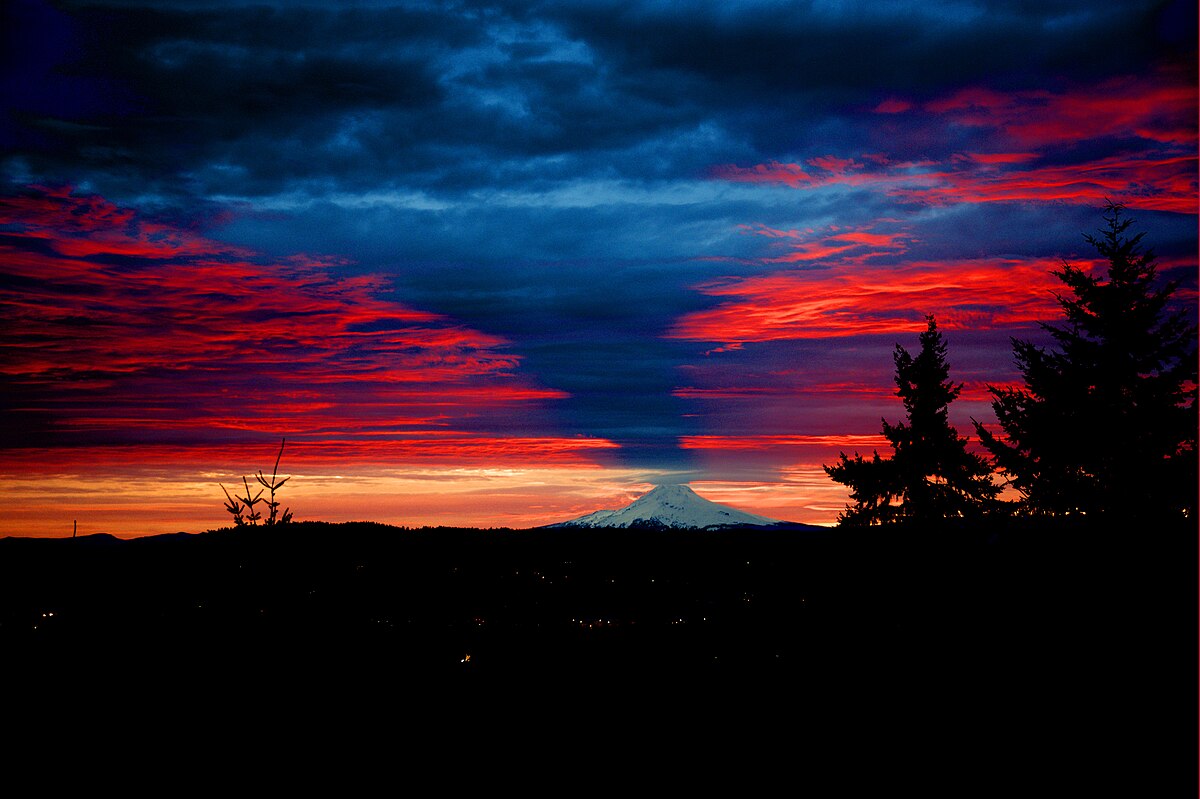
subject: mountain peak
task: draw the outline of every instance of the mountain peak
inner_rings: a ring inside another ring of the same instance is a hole
[[[777,520],[749,513],[705,499],[686,484],[661,484],[623,508],[612,510],[599,510],[566,522],[550,525],[550,527],[614,527],[649,526],[673,528],[700,529],[725,526],[765,526],[779,524]]]
[[[644,496],[674,494],[698,496],[689,485],[681,483],[674,484],[664,483],[656,486]]]

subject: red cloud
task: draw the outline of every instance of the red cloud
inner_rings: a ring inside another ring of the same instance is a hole
[[[840,185],[878,190],[895,197],[933,205],[988,202],[1064,202],[1097,205],[1112,197],[1139,208],[1193,214],[1197,212],[1197,86],[1192,78],[1158,75],[1114,79],[1100,85],[1057,93],[1046,90],[1004,93],[975,86],[918,107],[890,99],[875,109],[882,114],[904,111],[953,126],[978,129],[997,145],[993,152],[962,152],[942,161],[894,162],[884,157],[862,155],[862,162],[830,155],[813,158],[803,164],[774,162],[746,167],[725,164],[712,170],[716,177],[731,181],[773,184],[811,190]],[[1123,152],[1078,162],[1053,162],[1047,150],[1098,139],[1129,140]]]
[[[785,184],[797,188],[815,188],[838,184],[877,189],[891,196],[932,205],[987,202],[1068,202],[1095,205],[1115,196],[1138,208],[1186,213],[1197,213],[1196,155],[1144,155],[1114,156],[1079,164],[1025,167],[1036,155],[1008,152],[989,154],[972,153],[958,156],[943,164],[878,163],[871,170],[800,183],[777,169],[780,165],[764,168],[721,167],[715,173],[727,180]]]
[[[733,165],[718,166],[714,170],[715,176],[722,179],[734,181],[771,184],[780,183],[796,188],[814,185],[819,185],[826,181],[817,181],[798,164],[774,162],[747,167],[740,167]]]
[[[715,174],[729,180],[767,183],[777,182],[797,188],[814,188],[838,184],[877,189],[891,196],[932,205],[987,202],[1066,202],[1096,205],[1116,196],[1139,208],[1186,213],[1197,213],[1196,155],[1166,155],[1114,156],[1079,164],[1025,167],[1036,156],[1029,153],[972,153],[957,157],[944,164],[881,163],[867,171],[800,183],[775,168],[720,167]]]
[[[908,235],[901,233],[878,233],[865,229],[841,229],[835,226],[819,236],[815,231],[777,230],[762,225],[750,226],[742,225],[742,230],[770,238],[782,240],[788,248],[788,252],[779,256],[766,258],[766,262],[783,263],[793,263],[823,260],[838,257],[839,263],[860,263],[876,255],[902,252],[907,249]]]
[[[834,241],[843,241],[876,248],[899,249],[906,249],[899,234],[872,233],[864,231],[850,231],[833,235],[828,238]]]
[[[594,453],[619,447],[606,439],[575,437],[504,437],[448,431],[424,431],[390,434],[385,438],[330,438],[318,440],[287,440],[281,469],[284,473],[323,470],[339,473],[348,470],[449,464],[456,467],[487,467],[502,461],[506,468],[540,467],[603,468],[596,463]],[[8,450],[0,461],[0,478],[23,478],[31,475],[89,473],[113,476],[129,471],[167,470],[194,479],[195,473],[251,473],[277,454],[280,442],[260,444],[233,443],[176,445],[152,444],[93,446],[51,449],[33,447]]]
[[[330,261],[301,257],[272,261],[248,250],[214,242],[185,229],[148,221],[101,198],[39,188],[20,196],[0,198],[0,275],[0,311],[7,322],[0,330],[0,372],[16,406],[48,423],[61,435],[135,441],[182,435],[199,441],[216,431],[253,431],[326,437],[399,435],[417,429],[440,435],[467,421],[478,430],[490,412],[521,406],[533,413],[540,403],[566,395],[531,384],[516,373],[519,361],[504,339],[384,298],[387,282],[380,275],[337,275]],[[451,456],[505,446],[480,436],[457,444],[408,443],[425,454]],[[543,449],[539,439],[513,439],[510,447],[537,452]]]
[[[995,129],[1020,146],[1039,148],[1054,144],[1110,136],[1134,136],[1158,142],[1194,147],[1196,136],[1197,87],[1194,80],[1174,80],[1161,75],[1116,78],[1098,85],[1061,94],[1044,90],[1002,93],[980,88],[967,88],[953,95],[924,105],[924,111],[947,117],[958,124]]]
[[[1030,325],[1053,314],[1055,281],[1049,272],[1061,264],[1042,260],[991,259],[909,263],[900,266],[866,267],[818,272],[781,272],[758,276],[729,278],[697,287],[707,295],[732,298],[717,307],[683,316],[670,331],[671,338],[727,343],[877,334],[907,333],[929,313],[934,313],[943,329],[968,328],[977,329]]]
[[[1035,153],[1027,152],[1021,152],[1017,153],[965,153],[961,157],[983,164],[1011,164],[1022,163],[1034,160],[1039,156]]]
[[[710,435],[681,436],[680,446],[685,449],[719,450],[724,451],[751,450],[763,450],[784,447],[810,447],[860,449],[883,448],[888,446],[888,440],[881,435],[764,435],[742,436]]]
[[[916,175],[906,184],[888,189],[889,194],[935,205],[1005,201],[1060,201],[1099,205],[1109,198],[1118,197],[1139,208],[1195,214],[1197,207],[1196,156],[1156,157],[1111,157],[1080,165],[1052,166],[1015,170],[955,168]],[[1016,163],[1008,160],[983,162],[989,166]]]

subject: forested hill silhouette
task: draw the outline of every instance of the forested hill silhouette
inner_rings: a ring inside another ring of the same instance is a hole
[[[1073,786],[1099,776],[1083,767],[1099,755],[1118,764],[1101,772],[1109,787],[1125,767],[1138,784],[1177,784],[1193,776],[1194,705],[1184,700],[1195,681],[1195,559],[1178,556],[1189,531],[1135,528],[1106,534],[1033,520],[1028,525],[978,526],[923,533],[911,528],[686,531],[610,529],[530,530],[390,527],[376,524],[300,522],[146,538],[0,539],[0,644],[10,688],[24,696],[70,698],[77,713],[79,692],[179,708],[201,696],[214,708],[260,708],[267,695],[306,719],[313,707],[349,708],[399,722],[411,717],[414,702],[444,702],[443,692],[496,691],[522,702],[549,702],[597,725],[663,714],[643,697],[660,685],[686,696],[693,712],[740,706],[755,725],[790,718],[810,736],[858,735],[862,724],[935,727],[968,754],[999,745],[1054,752],[1053,773],[1070,773]],[[613,692],[641,715],[607,716]],[[1149,757],[1161,765],[1148,777],[1140,766]]]
[[[1184,625],[1194,616],[1194,563],[1176,557],[1188,528],[1098,532],[1030,519],[1026,524],[973,525],[927,533],[876,528],[785,530],[749,528],[718,531],[399,528],[376,524],[304,522],[125,540],[100,535],[69,539],[0,538],[0,637],[9,652],[33,653],[90,642],[107,650],[149,642],[246,653],[325,640],[354,648],[388,650],[407,666],[451,667],[468,653],[478,668],[536,667],[542,657],[570,652],[588,662],[627,666],[805,668],[887,646],[921,658],[1005,645],[990,657],[1031,657],[1031,646],[1073,660],[1118,635],[1136,607],[1140,633],[1162,625],[1162,648],[1189,642],[1195,630]]]

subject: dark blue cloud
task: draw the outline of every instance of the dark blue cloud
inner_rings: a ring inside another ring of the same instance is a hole
[[[346,270],[389,274],[398,298],[509,339],[539,382],[572,394],[557,406],[564,429],[617,439],[639,460],[689,465],[674,440],[699,428],[694,406],[671,394],[708,345],[662,339],[675,319],[717,302],[693,288],[717,277],[779,271],[779,250],[745,226],[796,232],[870,228],[881,220],[912,235],[902,259],[1057,255],[1080,251],[1080,233],[1095,227],[1095,209],[1083,204],[1002,202],[937,205],[908,201],[869,182],[843,182],[809,190],[717,180],[715,168],[883,153],[891,162],[946,161],[958,153],[1002,148],[1004,130],[951,124],[932,115],[874,113],[879,104],[894,97],[915,107],[973,86],[1000,92],[1065,89],[1181,65],[1195,74],[1195,8],[1189,3],[1000,2],[422,3],[249,4],[212,2],[20,2],[9,12],[3,169],[9,182],[69,183],[204,228],[205,233],[272,253],[327,253],[347,259]],[[835,344],[773,345],[728,361],[731,373],[795,362],[829,369],[847,359]],[[1038,157],[1064,166],[1127,153],[1146,144],[1132,134],[1045,148]],[[1148,213],[1167,250],[1181,254],[1195,243],[1194,217]],[[758,405],[777,428],[786,422],[781,407]],[[734,425],[714,412],[706,426]]]

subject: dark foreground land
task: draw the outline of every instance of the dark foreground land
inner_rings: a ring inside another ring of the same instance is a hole
[[[69,679],[127,679],[147,674],[220,675],[250,684],[289,679],[315,686],[409,685],[414,678],[521,680],[523,685],[573,682],[576,692],[617,680],[653,685],[703,684],[697,703],[737,692],[756,697],[786,725],[800,723],[806,706],[844,704],[844,718],[882,700],[911,720],[943,719],[950,737],[1000,736],[1006,722],[1021,721],[1051,748],[1089,742],[1100,761],[1139,756],[1155,780],[1196,774],[1197,644],[1196,531],[1017,528],[892,532],[814,529],[701,532],[649,530],[414,530],[370,524],[295,523],[128,540],[99,535],[74,539],[0,539],[0,647],[11,675],[49,669]]]

